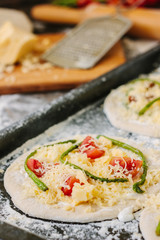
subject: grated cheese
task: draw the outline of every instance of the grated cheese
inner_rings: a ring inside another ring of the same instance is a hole
[[[128,175],[127,177],[129,181],[125,183],[111,183],[101,182],[87,177],[85,173],[82,171],[61,163],[59,159],[62,153],[68,149],[72,144],[67,142],[67,144],[50,146],[48,147],[43,147],[37,150],[37,154],[33,157],[43,163],[46,173],[40,179],[47,185],[49,189],[45,192],[41,191],[28,177],[24,183],[24,195],[25,197],[34,195],[41,202],[48,204],[57,204],[60,202],[64,202],[71,206],[66,208],[70,210],[76,206],[82,203],[86,203],[90,206],[94,205],[100,207],[108,206],[110,207],[115,205],[119,203],[119,201],[126,201],[126,195],[133,192],[132,188],[133,182],[132,176]],[[139,157],[129,151],[111,145],[110,141],[105,141],[104,137],[101,137],[100,141],[96,140],[95,144],[102,149],[105,150],[105,154],[102,157],[95,159],[95,161],[91,163],[87,157],[87,155],[77,150],[69,153],[66,158],[66,161],[75,164],[97,176],[101,177],[110,178],[124,178],[127,171],[126,167],[123,169],[119,164],[119,162],[117,162],[116,166],[111,166],[109,163],[112,157],[118,156],[121,157],[127,156],[136,159]],[[71,197],[65,196],[60,188],[67,187],[65,180],[71,176],[76,177],[83,185],[76,183],[74,184]],[[78,137],[77,139],[80,143],[82,141],[82,137]],[[89,211],[93,211],[95,210],[89,207]],[[26,186],[26,181],[29,183]],[[148,181],[147,184],[148,187]]]
[[[116,106],[117,111],[117,115],[118,115],[120,119],[130,120],[134,121],[138,121],[145,124],[154,123],[160,124],[160,101],[155,102],[143,115],[139,116],[138,113],[148,102],[160,96],[160,86],[157,84],[153,84],[149,81],[148,80],[144,81],[139,81],[131,82],[127,84],[121,86],[114,90],[112,90],[111,94]],[[160,82],[160,77],[157,77],[156,81]],[[153,76],[148,78],[155,80]],[[130,99],[131,96],[131,100],[128,99]]]
[[[131,207],[127,207],[122,210],[118,215],[118,219],[123,222],[127,222],[133,220],[134,219],[133,210],[133,206],[129,206]]]

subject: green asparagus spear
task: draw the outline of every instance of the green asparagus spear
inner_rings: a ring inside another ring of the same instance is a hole
[[[156,235],[159,236],[160,236],[160,220],[156,228]]]
[[[48,189],[48,187],[29,169],[27,165],[27,161],[37,153],[38,149],[41,149],[42,147],[39,147],[39,148],[30,153],[27,157],[24,164],[25,171],[26,171],[28,175],[34,182],[38,187],[39,188],[43,191],[49,190]],[[71,143],[75,143],[77,141],[75,140],[66,140],[68,141],[60,142],[54,144],[43,146],[44,149],[44,147],[48,147],[53,146],[57,144],[63,144],[71,142]]]
[[[157,98],[151,101],[147,104],[140,110],[138,114],[139,114],[139,116],[143,115],[156,101],[160,100],[160,97]]]
[[[158,82],[158,81],[147,78],[136,78],[138,79],[134,79],[128,83],[134,83],[138,81],[149,81],[156,84],[160,86],[160,82]]]
[[[135,153],[139,156],[140,156],[141,159],[143,163],[142,165],[143,169],[143,174],[141,176],[141,180],[137,182],[133,185],[133,190],[138,193],[143,193],[144,191],[139,187],[142,185],[143,185],[146,179],[147,171],[148,168],[145,156],[143,154],[140,150],[129,145],[125,143],[108,137],[101,135],[97,136],[98,139],[102,136],[110,140],[113,144],[123,148],[131,151]]]
[[[65,160],[64,161],[64,157],[68,155],[68,154],[74,150],[79,147],[80,144],[76,144],[76,145],[71,146],[68,150],[63,153],[60,158],[61,163],[68,165],[74,168],[74,169],[78,169],[82,171],[89,177],[95,180],[98,180],[102,182],[108,182],[106,183],[117,182],[126,182],[129,180],[125,178],[117,178],[111,179],[98,177],[90,173],[89,171],[85,170],[82,168]]]
[[[56,5],[65,6],[72,7],[76,7],[77,5],[77,1],[75,0],[56,0],[52,1],[52,4]]]
[[[78,7],[87,6],[89,3],[86,1],[80,2],[82,1],[74,0],[53,0],[52,3],[52,4],[57,5],[69,7]],[[99,3],[106,3],[106,0],[94,0],[94,2]]]

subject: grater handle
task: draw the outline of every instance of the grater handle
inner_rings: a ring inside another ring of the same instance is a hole
[[[132,28],[129,30],[129,34],[136,37],[147,38],[151,39],[160,40],[160,10],[156,9],[139,8],[135,9],[131,9],[128,11],[123,11],[123,8],[122,11],[123,15],[131,20],[133,24]]]
[[[79,23],[84,20],[89,18],[107,15],[108,14],[115,14],[117,9],[113,6],[109,6],[98,4],[97,5],[93,4],[92,4],[87,7],[83,9],[76,9],[58,6],[56,6],[49,4],[44,4],[42,5],[38,5],[33,8],[32,9],[31,13],[34,18],[37,19],[49,22],[65,23],[70,24],[75,24]],[[158,9],[152,9],[140,8],[125,10],[123,7],[120,11],[122,15],[127,17],[132,21],[133,25],[133,26],[129,32],[132,36],[140,37],[160,40],[160,10]]]
[[[160,40],[160,10],[158,9],[137,8],[126,8],[118,6],[118,10],[119,14],[121,14],[131,20],[132,24],[133,24],[131,29],[130,29],[128,33],[133,36],[138,37]],[[113,6],[99,5],[101,4],[93,6],[91,5],[85,8],[85,18],[87,19],[93,17],[97,17],[102,16],[108,14],[114,14],[114,16],[117,12],[117,8]]]
[[[66,7],[57,6],[49,4],[44,4],[35,6],[31,9],[31,13],[32,17],[36,19],[45,21],[50,22],[60,23],[75,24],[79,23],[82,19],[84,14],[83,10],[79,9],[70,8]]]

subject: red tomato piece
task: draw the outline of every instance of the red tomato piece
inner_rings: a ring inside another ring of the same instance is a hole
[[[97,147],[95,142],[93,138],[91,136],[87,136],[82,142],[80,146],[81,146],[85,145],[86,147],[90,146]]]
[[[65,183],[66,187],[62,187],[61,189],[64,194],[64,195],[71,196],[72,194],[72,190],[74,186],[75,183],[79,183],[79,184],[84,185],[84,183],[80,183],[80,181],[80,180],[73,176],[70,176],[70,177],[66,179]]]
[[[88,158],[95,159],[100,157],[103,156],[104,152],[104,150],[101,150],[97,148],[93,148],[95,149],[87,150],[86,153]]]
[[[29,159],[28,159],[27,163],[27,167],[38,177],[42,177],[44,174],[45,173],[43,164],[37,160],[35,159],[31,159],[33,158]]]
[[[54,163],[55,166],[60,165],[60,163],[56,162],[58,163]]]
[[[116,5],[120,5],[121,4],[121,0],[107,0],[106,3],[109,4]]]
[[[159,4],[159,0],[124,0],[123,2],[120,0],[107,0],[106,4],[107,2],[107,4],[110,3],[108,4],[118,5],[122,5],[126,7],[150,7],[157,6],[155,5]]]
[[[83,141],[81,144],[79,148],[80,152],[85,153],[86,153],[88,158],[95,159],[101,157],[104,153],[106,151],[99,149],[99,148],[96,144],[94,140],[91,136],[87,136]]]
[[[145,1],[147,0],[125,0],[123,3],[123,5],[129,7],[133,6],[137,7],[144,6],[145,5]]]
[[[81,8],[82,7],[84,7],[94,2],[91,0],[77,0],[77,6]]]
[[[123,171],[125,172],[124,173],[127,177],[127,175],[131,174],[133,178],[137,175],[139,171],[142,166],[142,162],[143,161],[139,160],[132,159],[128,157],[113,157],[110,162],[109,164],[113,166],[120,165],[123,169],[127,169]]]

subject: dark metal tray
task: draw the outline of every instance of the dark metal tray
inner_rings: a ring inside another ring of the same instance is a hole
[[[152,139],[138,135],[119,130],[110,125],[102,110],[102,105],[104,97],[108,94],[110,90],[136,77],[142,73],[150,73],[160,62],[160,45],[146,53],[137,57],[114,70],[78,88],[71,91],[65,95],[52,102],[23,120],[14,124],[0,132],[0,163],[0,168],[5,168],[21,153],[25,147],[27,149],[31,148],[34,140],[34,145],[44,143],[49,141],[66,137],[69,135],[89,133],[99,134],[103,133],[107,135],[108,132],[118,136],[133,138],[139,141],[144,141],[149,144]],[[3,174],[0,174],[0,219],[6,223],[0,223],[0,239],[4,240],[8,240],[12,239],[16,240],[21,239],[41,239],[40,237],[47,239],[81,239],[115,239],[114,236],[118,237],[118,239],[132,239],[133,231],[139,232],[137,220],[134,220],[128,225],[124,223],[117,229],[113,226],[109,225],[110,221],[105,221],[97,223],[79,224],[73,224],[35,219],[27,216],[14,207],[10,199],[3,186]],[[36,139],[27,142],[25,141],[35,138]],[[139,239],[144,239],[139,234]],[[4,210],[7,205],[8,210]],[[46,130],[51,127],[51,130]],[[37,234],[37,236],[32,234]]]

